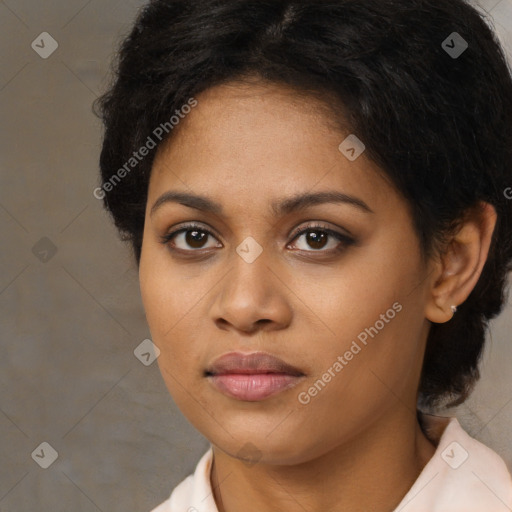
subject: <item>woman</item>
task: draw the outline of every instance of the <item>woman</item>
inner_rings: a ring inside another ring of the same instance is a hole
[[[212,444],[195,469],[154,512],[323,511],[504,511],[512,508],[512,480],[502,457],[468,435],[455,419],[429,415],[437,406],[462,404],[479,377],[478,366],[488,322],[502,310],[512,258],[512,202],[506,192],[512,181],[512,81],[500,44],[478,12],[461,0],[262,0],[148,1],[121,48],[114,83],[97,105],[106,127],[101,162],[102,185],[96,189],[125,239],[131,242],[139,269],[142,298],[164,382],[183,414]]]

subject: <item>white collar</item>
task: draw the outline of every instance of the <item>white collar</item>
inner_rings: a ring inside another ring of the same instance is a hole
[[[492,450],[467,434],[462,428],[456,418],[446,418],[426,414],[422,414],[427,435],[436,446],[436,450],[433,456],[425,466],[413,485],[393,512],[510,512],[512,508],[512,478],[502,458]],[[189,476],[175,488],[169,499],[151,512],[218,512],[214,499],[210,482],[213,450],[211,445],[197,464],[194,474]]]

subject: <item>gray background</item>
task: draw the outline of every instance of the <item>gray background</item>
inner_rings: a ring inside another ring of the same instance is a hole
[[[75,0],[59,1],[11,0],[0,2],[0,108],[2,124],[0,159],[0,226],[2,237],[0,264],[0,512],[148,511],[167,498],[173,487],[191,472],[209,444],[183,417],[168,394],[155,363],[145,367],[133,354],[138,344],[150,337],[140,300],[136,269],[127,246],[120,242],[112,225],[92,191],[97,185],[97,165],[102,127],[91,111],[91,104],[106,85],[111,56],[143,2],[132,0]],[[482,379],[468,403],[448,413],[457,414],[463,426],[474,436],[500,453],[512,469],[512,446],[509,433],[512,417],[512,354],[509,335],[512,330],[512,304],[493,324],[482,367]],[[480,1],[481,7],[491,14],[497,32],[512,59],[512,0]],[[30,46],[42,32],[48,32],[58,43],[58,49],[44,60]],[[49,461],[50,450],[39,445],[47,441],[59,454],[53,465],[44,470],[37,462]]]

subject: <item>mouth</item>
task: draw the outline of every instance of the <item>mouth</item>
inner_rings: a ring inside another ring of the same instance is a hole
[[[306,376],[302,371],[278,358],[263,352],[247,354],[232,352],[217,359],[204,373],[209,382],[219,391],[229,397],[244,401],[260,401],[297,385]]]

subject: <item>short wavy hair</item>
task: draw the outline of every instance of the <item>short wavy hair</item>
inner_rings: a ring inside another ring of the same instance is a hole
[[[425,257],[429,257],[445,242],[469,210],[483,200],[494,206],[498,217],[488,258],[476,286],[450,322],[430,326],[418,393],[420,407],[457,406],[468,397],[480,375],[478,369],[489,321],[500,312],[506,299],[507,273],[511,270],[512,246],[512,82],[510,69],[502,48],[485,15],[460,0],[152,0],[142,8],[129,35],[122,42],[113,67],[114,75],[108,89],[93,105],[105,128],[100,161],[103,205],[110,212],[123,239],[130,242],[139,265],[149,178],[156,149],[129,169],[125,166],[137,149],[145,145],[157,126],[169,126],[169,117],[205,89],[251,76],[288,87],[328,106],[334,120],[364,141],[367,157],[374,161],[410,204],[414,225]],[[459,56],[448,49],[463,50],[462,39],[468,46]],[[173,137],[170,129],[158,144]],[[115,174],[123,180],[111,182]]]

